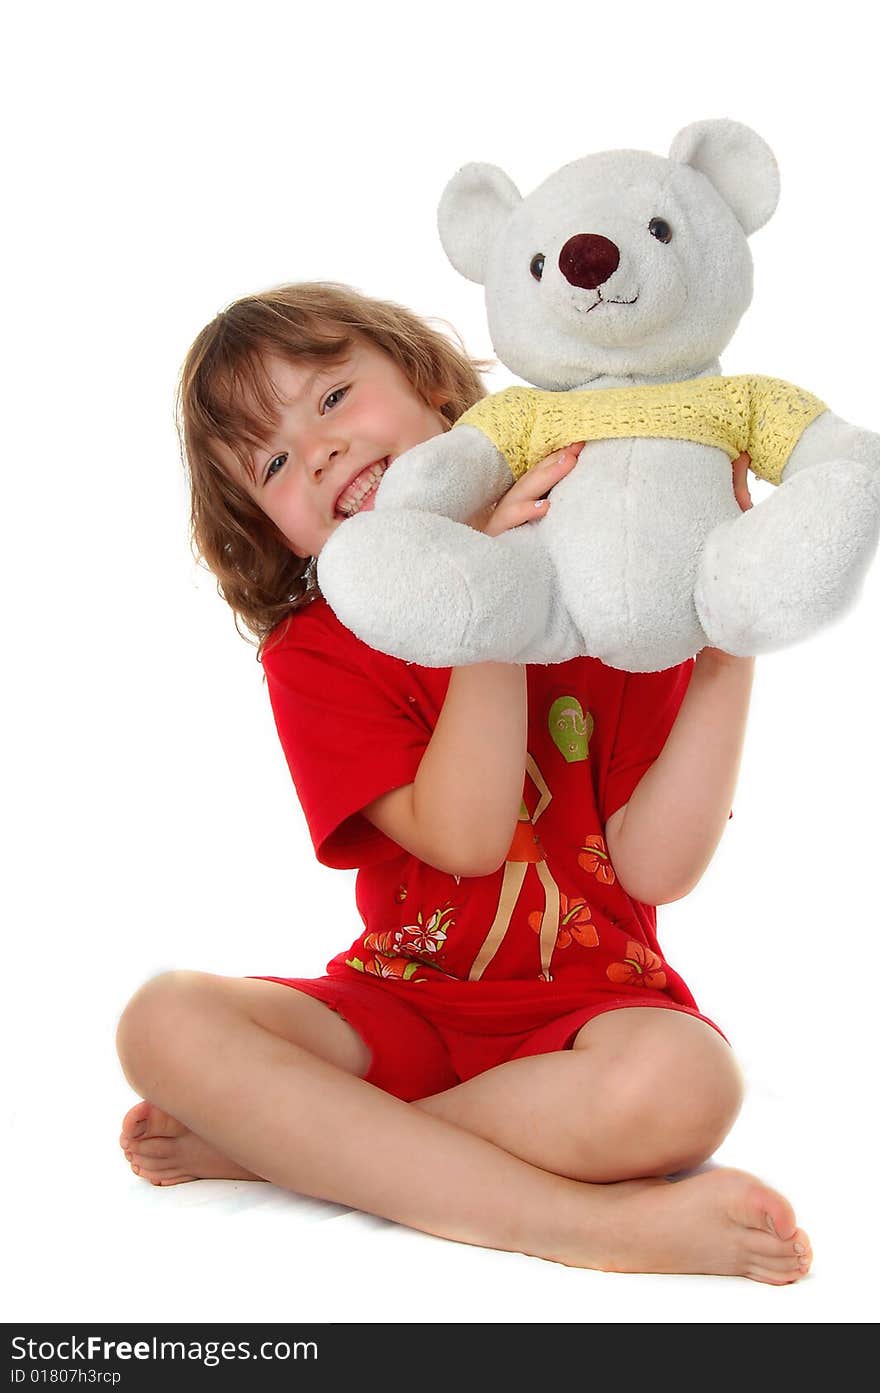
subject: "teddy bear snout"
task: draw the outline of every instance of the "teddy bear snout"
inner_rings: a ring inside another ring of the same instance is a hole
[[[562,248],[558,263],[561,272],[572,285],[587,289],[595,289],[608,280],[616,270],[620,261],[620,251],[612,241],[598,234],[577,234],[569,239]]]

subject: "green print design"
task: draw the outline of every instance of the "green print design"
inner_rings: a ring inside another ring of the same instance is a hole
[[[554,701],[548,715],[548,726],[553,741],[567,762],[577,762],[585,760],[589,757],[589,741],[594,729],[594,721],[589,711],[585,714],[579,701],[574,696],[563,696]]]

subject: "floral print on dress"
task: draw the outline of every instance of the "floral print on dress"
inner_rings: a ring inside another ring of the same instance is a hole
[[[563,949],[575,941],[583,947],[591,948],[598,946],[599,938],[595,925],[591,922],[592,913],[588,904],[581,899],[571,899],[560,891],[560,923],[554,948]],[[528,915],[528,922],[533,931],[539,934],[541,930],[543,917],[541,911],[534,911]]]
[[[444,908],[435,909],[424,922],[421,910],[417,914],[417,923],[403,927],[399,932],[403,936],[399,951],[421,956],[442,955],[447,938],[447,930],[454,926],[454,907],[447,904]]]
[[[391,978],[410,981],[424,981],[428,979],[415,977],[415,973],[419,970],[419,964],[404,958],[389,958],[376,953],[365,962],[359,958],[345,959],[346,965],[365,974],[385,978]]]
[[[368,933],[363,940],[363,948],[374,951],[371,958],[346,960],[347,965],[365,973],[388,978],[393,977],[408,981],[427,981],[427,978],[413,976],[421,964],[443,972],[440,962],[446,942],[448,929],[454,925],[454,906],[448,905],[433,911],[425,920],[420,910],[417,914],[416,923],[377,933]]]
[[[606,970],[607,977],[616,984],[643,987],[656,990],[665,989],[667,982],[662,960],[658,955],[641,943],[631,940],[627,943],[624,962],[611,963]]]
[[[598,834],[586,836],[578,856],[578,863],[580,867],[597,878],[603,885],[614,885],[616,877],[604,839]]]

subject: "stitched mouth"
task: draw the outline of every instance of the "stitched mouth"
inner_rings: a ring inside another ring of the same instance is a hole
[[[601,305],[608,305],[612,304],[623,305],[631,305],[637,302],[639,298],[638,292],[631,300],[623,299],[604,299],[601,294],[601,288],[598,292],[599,298],[586,312],[588,314]]]

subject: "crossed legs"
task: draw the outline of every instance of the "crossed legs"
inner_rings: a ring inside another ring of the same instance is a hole
[[[123,1125],[123,1147],[141,1175],[159,1185],[208,1174],[268,1179],[286,1188],[356,1207],[447,1238],[603,1269],[739,1273],[777,1284],[796,1280],[809,1265],[809,1246],[786,1199],[744,1172],[718,1169],[672,1185],[659,1177],[705,1160],[725,1134],[741,1103],[740,1079],[725,1042],[701,1022],[680,1013],[641,1008],[610,1013],[583,1026],[573,1050],[510,1062],[443,1093],[408,1105],[364,1081],[370,1052],[352,1027],[321,1003],[278,983],[170,972],[148,983],[129,1004],[119,1025],[119,1052],[127,1078],[148,1102],[131,1109]]]

